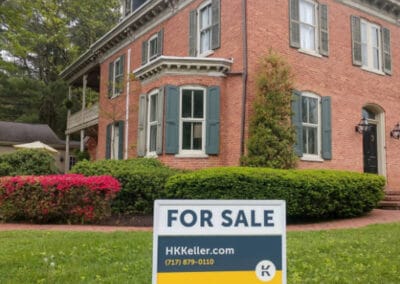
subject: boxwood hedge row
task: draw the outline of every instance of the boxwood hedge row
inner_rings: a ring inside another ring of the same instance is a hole
[[[384,193],[385,179],[377,175],[341,171],[323,170],[278,170],[263,168],[229,167],[223,168],[212,168],[173,176],[168,179],[166,186],[166,197],[182,199],[275,199],[286,200],[288,218],[299,219],[318,219],[351,217],[361,215],[372,210],[383,197]]]
[[[151,214],[153,211],[153,203],[155,199],[164,198],[165,186],[167,180],[170,176],[175,175],[178,171],[165,166],[159,161],[155,159],[137,158],[138,159],[120,160],[103,160],[94,162],[84,161],[79,162],[72,168],[71,172],[86,175],[84,176],[101,175],[110,175],[117,179],[121,184],[121,190],[112,201],[111,207],[114,214],[128,215],[137,214]]]

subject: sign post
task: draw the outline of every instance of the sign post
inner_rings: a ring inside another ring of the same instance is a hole
[[[153,263],[153,284],[239,284],[286,283],[286,210],[284,201],[266,200],[156,200],[154,210]]]

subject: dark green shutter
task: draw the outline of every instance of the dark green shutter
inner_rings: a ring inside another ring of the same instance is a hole
[[[124,149],[123,150],[124,140],[124,121],[120,121],[117,123],[119,130],[119,136],[118,143],[119,141],[118,148],[118,159],[121,160],[123,159],[123,155]]]
[[[106,128],[106,159],[110,159],[111,157],[111,134],[112,124],[108,124]]]
[[[391,75],[392,73],[392,69],[391,50],[390,43],[391,39],[390,30],[386,28],[382,28],[382,36],[383,56],[383,69],[386,74]]]
[[[164,29],[162,29],[158,32],[157,37],[157,57],[162,55],[163,53],[163,43],[164,39],[163,41],[164,35]]]
[[[166,130],[165,134],[166,138],[166,148],[165,152],[168,154],[177,154],[179,151],[179,127],[180,105],[179,88],[175,86],[168,85],[165,89],[166,95]]]
[[[206,107],[206,146],[205,148],[206,154],[210,154],[214,155],[219,154],[220,129],[220,87],[216,86],[209,87],[207,92]]]
[[[189,16],[189,56],[195,57],[197,54],[197,11],[195,10],[191,10]]]
[[[221,15],[220,17],[221,4],[220,0],[212,0],[211,8],[212,10],[212,36],[211,49],[215,50],[216,49],[220,48],[220,44],[221,38],[220,40],[221,28],[220,30],[221,22],[220,24]]]
[[[321,55],[328,56],[329,54],[329,37],[328,16],[328,6],[324,4],[320,4],[319,7],[319,17],[320,23],[319,27],[320,31],[320,42],[319,51]]]
[[[163,140],[163,130],[164,102],[164,88],[160,88],[159,91],[158,95],[157,108],[157,116],[158,114],[157,121],[157,131],[156,148],[156,152],[158,155],[162,154]]]
[[[297,48],[300,48],[300,24],[299,20],[300,16],[299,9],[299,0],[289,0],[290,2],[289,9],[290,21],[289,26],[290,24],[290,46]]]
[[[137,145],[137,154],[139,157],[143,157],[146,153],[146,140],[147,110],[147,97],[145,94],[141,94],[139,98],[138,123]]]
[[[331,98],[329,97],[322,97],[321,101],[322,123],[322,158],[326,160],[331,160],[332,158],[332,150],[331,117]]]
[[[145,65],[147,63],[148,57],[148,42],[147,40],[142,43],[142,65]]]
[[[361,66],[362,64],[362,55],[361,34],[361,22],[360,18],[355,16],[351,16],[351,20],[352,40],[352,52],[353,64],[357,66]]]
[[[108,96],[110,99],[113,95],[113,86],[114,70],[114,62],[111,62],[109,65],[109,71],[108,69],[109,74],[108,85]]]
[[[301,92],[294,90],[292,96],[292,124],[295,129],[296,135],[296,142],[294,146],[294,150],[296,155],[300,157],[304,156],[303,155],[303,138],[302,117],[302,107],[301,96]]]

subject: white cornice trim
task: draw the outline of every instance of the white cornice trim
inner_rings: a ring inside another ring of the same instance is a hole
[[[400,24],[399,19],[400,21],[400,1],[396,0],[336,0],[336,1],[371,15],[384,20],[390,23],[398,25]]]
[[[221,58],[212,58],[190,57],[161,56],[160,56],[156,59],[148,63],[133,71],[135,78],[143,82],[146,82],[162,74],[185,75],[202,75],[218,77],[225,77],[230,70],[233,60]]]

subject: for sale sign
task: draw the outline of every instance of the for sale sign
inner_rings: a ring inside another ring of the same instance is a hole
[[[258,200],[157,200],[155,203],[153,253],[153,284],[237,284],[286,283],[286,210],[284,201]]]

